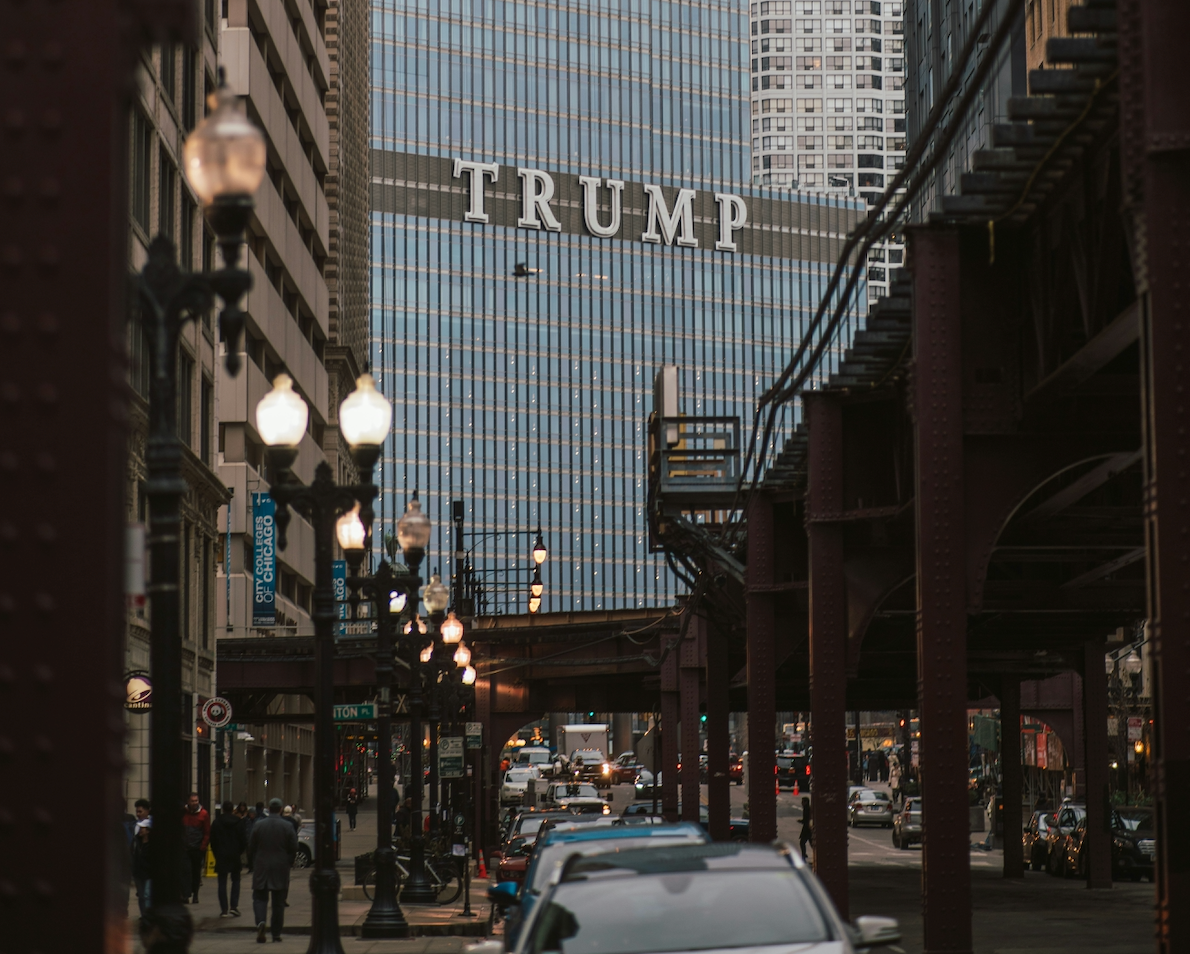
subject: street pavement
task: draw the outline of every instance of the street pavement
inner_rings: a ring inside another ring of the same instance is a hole
[[[1082,882],[1057,879],[1040,872],[1026,872],[1024,879],[1007,880],[1002,877],[1002,851],[971,851],[973,929],[976,954],[1141,954],[1152,950],[1153,888],[1151,884],[1121,884],[1108,891],[1088,891]],[[922,954],[920,846],[904,851],[894,848],[887,828],[849,829],[850,917],[873,913],[898,918],[904,939],[890,954]],[[197,926],[193,954],[228,954],[257,950],[251,915],[250,875],[245,872],[240,919],[219,919],[214,878],[206,880],[198,905],[191,908]],[[451,936],[418,937],[403,941],[362,939],[352,933],[368,911],[368,901],[343,900],[338,907],[345,954],[460,954],[476,938]],[[403,906],[409,922],[436,931],[449,931],[462,924],[471,932],[487,921],[486,882],[472,882],[472,910],[478,917],[472,921],[461,918],[463,900],[449,907]],[[310,903],[307,872],[294,871],[283,943],[267,945],[268,951],[305,951],[309,943]],[[363,811],[356,832],[348,831],[345,816],[340,874],[346,887],[353,882],[353,857],[374,847],[374,815]],[[800,829],[800,797],[783,791],[777,799],[778,837],[796,846]],[[631,785],[615,787],[613,808],[620,810],[632,801]],[[744,815],[744,788],[731,786],[732,817]],[[138,941],[131,949],[140,954]]]

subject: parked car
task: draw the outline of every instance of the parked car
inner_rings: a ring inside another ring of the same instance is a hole
[[[1034,871],[1040,871],[1046,868],[1049,847],[1047,839],[1050,827],[1056,824],[1056,812],[1044,810],[1034,811],[1023,833],[1023,856],[1026,864]]]
[[[1066,802],[1057,810],[1055,823],[1050,826],[1047,832],[1046,871],[1053,876],[1062,876],[1065,870],[1066,860],[1066,836],[1072,833],[1086,814],[1085,804]]]
[[[1155,851],[1152,810],[1143,808],[1127,808],[1118,810],[1113,809],[1111,817],[1111,843],[1112,876],[1114,880],[1138,881],[1143,877],[1153,878]],[[1087,820],[1084,815],[1072,831],[1065,835],[1060,873],[1063,877],[1085,877],[1087,860],[1086,832]]]
[[[922,822],[922,801],[920,797],[907,798],[900,811],[895,814],[892,824],[892,841],[894,846],[906,851],[912,844],[921,842],[923,833]]]
[[[315,857],[315,825],[313,820],[304,820],[298,831],[298,848],[292,867],[302,869],[310,867]]]
[[[841,921],[829,897],[797,853],[784,846],[729,844],[676,844],[583,856],[555,869],[533,909],[524,918],[516,939],[504,944],[516,954],[545,951],[631,951],[639,954],[708,950],[796,950],[800,954],[850,954],[900,942],[900,931],[894,919],[866,916],[849,925]],[[474,954],[496,954],[501,950],[497,941],[473,947]]]
[[[511,768],[505,773],[499,796],[501,805],[516,804],[522,804],[526,793],[529,780],[541,778],[539,770],[535,766],[518,767]]]
[[[732,755],[729,761],[729,779],[739,786],[743,786],[744,776],[744,764],[741,756]]]
[[[875,824],[885,827],[893,827],[893,806],[889,795],[885,792],[866,789],[861,789],[850,796],[847,808],[849,825],[856,827],[862,824]]]

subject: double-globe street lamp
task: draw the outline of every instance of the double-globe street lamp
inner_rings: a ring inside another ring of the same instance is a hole
[[[312,898],[312,927],[309,954],[342,954],[338,920],[339,877],[335,869],[334,803],[335,799],[333,696],[334,623],[336,616],[333,572],[334,546],[338,528],[347,539],[357,533],[356,520],[362,528],[360,543],[366,543],[372,520],[372,503],[378,491],[371,474],[391,427],[392,406],[376,389],[370,375],[359,376],[356,389],[344,401],[339,410],[339,428],[361,477],[358,484],[336,485],[331,468],[324,460],[317,465],[312,483],[305,486],[293,472],[299,445],[307,430],[308,408],[287,374],[279,374],[256,410],[257,429],[266,446],[272,484],[270,494],[276,503],[277,549],[284,550],[291,508],[312,524],[315,545],[314,562],[313,618],[315,633],[315,746],[314,769],[315,807],[315,869],[310,878]],[[350,513],[353,521],[341,520]]]
[[[267,162],[264,138],[239,107],[236,96],[225,85],[221,69],[219,87],[208,99],[212,111],[187,138],[183,151],[185,176],[200,200],[220,248],[224,267],[207,273],[184,272],[176,263],[173,242],[160,234],[150,243],[147,264],[136,280],[136,299],[144,331],[150,340],[149,431],[146,451],[151,560],[150,605],[150,664],[154,698],[150,718],[150,796],[155,809],[151,858],[152,902],[148,916],[163,950],[186,951],[192,934],[192,919],[183,904],[183,837],[182,808],[188,776],[185,749],[182,745],[182,657],[179,595],[181,518],[180,502],[187,489],[181,470],[182,454],[176,419],[176,371],[180,332],[186,323],[208,313],[217,295],[225,304],[218,317],[227,373],[233,376],[240,370],[239,343],[246,317],[238,303],[253,284],[250,273],[238,265],[240,245]]]

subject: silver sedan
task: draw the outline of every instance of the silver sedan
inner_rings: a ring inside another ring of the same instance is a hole
[[[851,794],[848,804],[848,823],[853,827],[866,824],[874,824],[883,827],[891,827],[893,820],[893,809],[891,799],[887,793],[868,789],[861,789]]]

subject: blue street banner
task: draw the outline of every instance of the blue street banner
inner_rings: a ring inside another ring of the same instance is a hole
[[[347,588],[346,584],[347,570],[346,560],[334,560],[333,565],[333,575],[334,598],[337,605],[338,617],[340,621],[348,621],[350,614],[350,609],[347,603]],[[347,635],[347,622],[340,622],[335,625],[335,636]]]
[[[276,627],[276,547],[275,502],[268,493],[252,492],[253,543],[254,547],[252,626]]]

